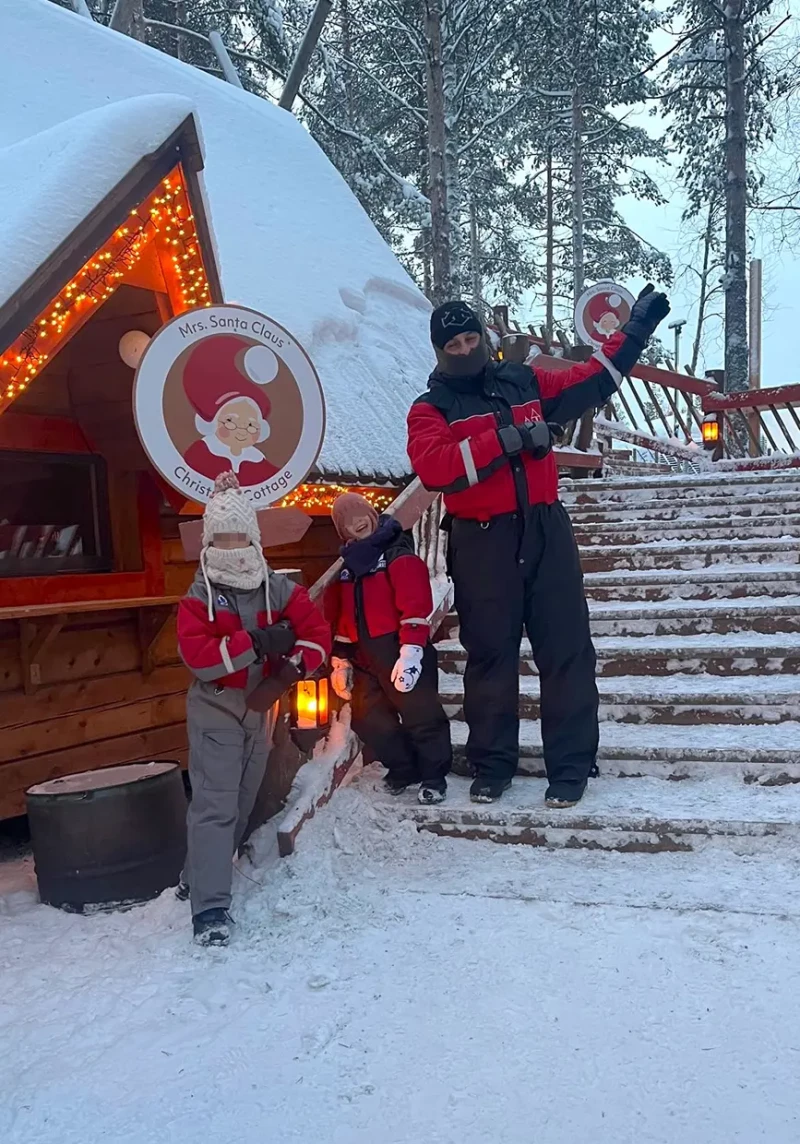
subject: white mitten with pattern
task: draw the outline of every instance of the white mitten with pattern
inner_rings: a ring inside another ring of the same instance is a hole
[[[418,645],[405,644],[401,646],[399,657],[392,671],[391,680],[398,692],[411,692],[416,685],[421,675],[423,655],[423,648]]]

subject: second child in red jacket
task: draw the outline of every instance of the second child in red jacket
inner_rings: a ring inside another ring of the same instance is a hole
[[[428,570],[399,523],[389,516],[380,518],[365,498],[348,492],[337,499],[332,510],[333,521],[345,546],[340,550],[345,565],[338,579],[328,588],[324,610],[334,632],[332,686],[341,699],[352,700],[353,730],[389,771],[385,779],[388,790],[397,793],[418,782],[420,803],[442,802],[452,759],[449,722],[439,699],[437,656],[430,639],[429,619],[433,606]]]

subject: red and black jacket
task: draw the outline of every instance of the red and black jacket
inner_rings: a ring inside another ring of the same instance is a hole
[[[327,590],[324,600],[324,611],[334,633],[334,655],[349,659],[359,641],[398,633],[400,643],[424,646],[429,640],[429,618],[434,608],[428,569],[425,564],[414,552],[413,543],[407,535],[401,534],[384,552],[374,569],[362,576],[354,576],[346,567]]]
[[[427,391],[414,402],[408,416],[408,454],[415,473],[429,490],[443,492],[446,509],[452,516],[482,521],[538,503],[552,504],[558,497],[557,470],[552,451],[543,460],[534,460],[528,453],[507,457],[498,436],[499,427],[541,420],[563,424],[578,419],[588,409],[601,407],[615,391],[624,372],[631,368],[641,352],[638,344],[619,332],[591,359],[566,369],[551,370],[512,363],[489,363],[477,385],[474,379],[460,380],[433,373]]]
[[[249,670],[258,660],[251,639],[244,627],[238,611],[236,589],[211,584],[213,618],[209,620],[209,594],[202,573],[198,570],[194,583],[179,604],[177,622],[178,646],[182,660],[198,680],[241,690],[254,683]],[[310,598],[307,591],[282,575],[270,572],[268,584],[271,619],[265,609],[257,614],[257,626],[263,627],[283,619],[289,621],[295,633],[296,643],[290,654],[301,653],[306,677],[310,675],[324,663],[331,649],[331,630],[321,611]],[[263,678],[270,675],[270,665],[265,660],[260,673]]]

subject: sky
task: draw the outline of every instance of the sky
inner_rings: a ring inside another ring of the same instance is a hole
[[[762,322],[762,386],[775,386],[800,382],[800,363],[796,363],[800,312],[800,215],[797,216],[797,240],[793,248],[779,243],[776,234],[778,216],[751,213],[751,256],[763,259],[764,304]],[[665,206],[638,201],[627,195],[619,204],[625,223],[671,257],[677,280],[669,290],[672,306],[669,321],[687,318],[681,342],[681,366],[688,360],[696,317],[696,290],[689,275],[677,275],[683,261],[681,249],[685,244],[685,226],[681,218],[684,202],[679,189],[666,190],[668,201]],[[791,132],[783,123],[776,142],[758,156],[759,167],[768,170],[794,168],[798,166],[793,154]],[[708,323],[699,369],[722,368],[723,352],[721,322]],[[785,36],[800,37],[800,0],[781,0],[776,5],[776,23],[788,11],[792,18],[785,31]],[[644,165],[663,188],[675,186],[675,171],[663,164],[648,162]],[[662,132],[664,128],[644,109],[630,120],[652,133]],[[656,55],[670,47],[670,40],[663,32],[653,39]],[[671,356],[673,348],[673,332],[663,328],[658,334]],[[623,284],[636,293],[645,283],[644,279],[632,278]],[[541,322],[541,315],[537,307],[531,314]],[[797,149],[800,153],[800,136],[798,132]]]

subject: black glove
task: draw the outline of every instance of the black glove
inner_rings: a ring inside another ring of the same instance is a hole
[[[284,660],[280,667],[268,677],[259,683],[245,699],[246,705],[249,709],[261,712],[268,712],[272,707],[290,687],[294,686],[303,676],[302,668],[290,660]]]
[[[290,622],[283,620],[266,628],[259,628],[248,632],[258,659],[264,659],[271,656],[285,656],[291,651],[296,642],[296,637]]]
[[[621,331],[636,342],[643,349],[659,324],[670,313],[670,303],[665,293],[656,292],[653,284],[649,283],[640,293],[632,309],[630,318]]]
[[[498,436],[503,449],[507,456],[515,456],[524,451],[529,453],[534,460],[541,460],[550,452],[554,435],[559,436],[563,431],[562,426],[550,425],[542,421],[531,422],[527,421],[519,425],[504,426],[498,430]]]

